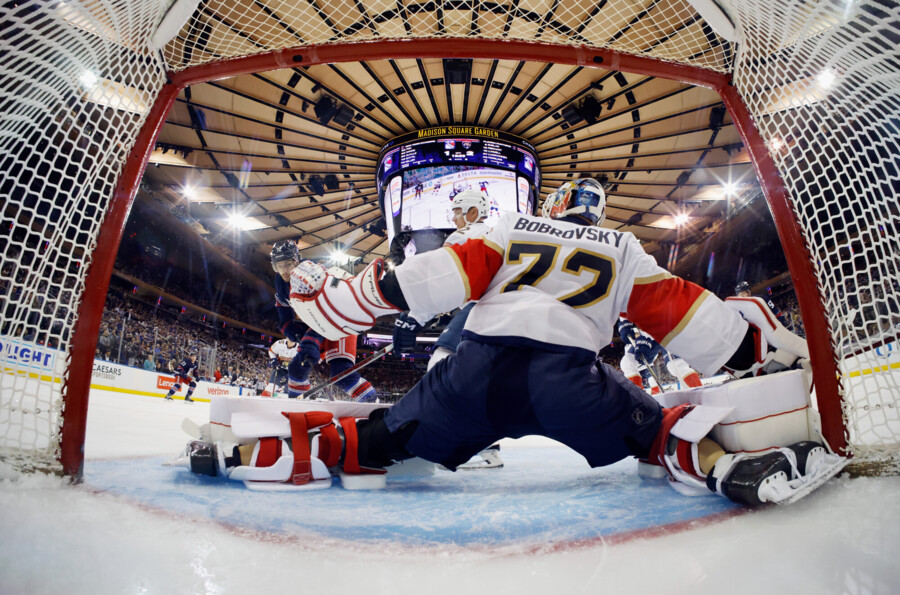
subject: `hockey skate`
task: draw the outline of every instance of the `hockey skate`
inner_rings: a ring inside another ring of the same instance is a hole
[[[485,469],[502,468],[504,464],[499,454],[500,448],[500,444],[494,444],[478,453],[469,461],[457,467],[457,470],[474,470]]]
[[[760,456],[749,456],[741,454],[726,454],[719,459],[707,477],[707,485],[710,490],[738,503],[754,506],[769,502],[777,504],[788,504],[803,498],[840,472],[850,460],[827,452],[823,445],[810,441],[802,441]]]
[[[193,403],[194,401],[190,396],[186,396],[184,399],[185,402],[189,403]]]
[[[163,398],[166,400],[173,401],[173,397],[171,395],[167,395]]]

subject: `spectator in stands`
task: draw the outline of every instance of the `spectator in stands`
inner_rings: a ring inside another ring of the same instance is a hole
[[[144,361],[143,366],[144,370],[155,371],[156,369],[156,365],[154,362],[152,354],[148,353]]]

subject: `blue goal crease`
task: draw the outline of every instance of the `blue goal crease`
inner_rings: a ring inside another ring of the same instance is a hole
[[[290,537],[316,536],[360,542],[390,542],[405,546],[559,544],[619,535],[720,515],[738,506],[720,497],[685,497],[672,490],[663,479],[640,479],[634,460],[628,460],[600,469],[590,469],[578,454],[563,448],[518,448],[503,450],[504,468],[453,473],[441,470],[431,477],[390,478],[384,491],[346,491],[335,478],[332,489],[302,492],[258,492],[249,490],[240,482],[192,474],[187,468],[163,466],[164,458],[88,460],[85,465],[85,484],[157,508],[250,530]]]

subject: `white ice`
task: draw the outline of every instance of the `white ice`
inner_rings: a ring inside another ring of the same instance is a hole
[[[368,549],[326,540],[309,545],[294,539],[236,529],[204,519],[173,515],[106,493],[96,493],[87,486],[71,487],[54,478],[32,477],[25,480],[0,482],[0,593],[29,594],[52,593],[391,593],[490,593],[609,593],[762,594],[900,593],[900,477],[851,479],[841,476],[808,498],[791,506],[764,509],[679,531],[627,540],[614,539],[564,551],[531,552],[474,550],[452,546],[419,550],[407,548]],[[179,426],[186,414],[200,424],[208,420],[208,404],[163,403],[161,399],[96,393],[91,396],[86,448],[87,461],[100,458],[171,455],[183,448],[186,439]]]

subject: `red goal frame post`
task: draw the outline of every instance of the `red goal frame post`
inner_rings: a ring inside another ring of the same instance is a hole
[[[151,108],[125,164],[99,234],[86,281],[86,288],[72,337],[72,349],[64,389],[66,400],[60,450],[63,472],[77,480],[82,475],[88,399],[93,361],[106,295],[119,244],[143,174],[163,124],[180,91],[191,85],[252,73],[321,64],[384,59],[453,58],[524,60],[601,68],[657,77],[712,89],[720,94],[750,155],[782,243],[807,333],[823,435],[835,451],[845,452],[847,445],[842,413],[840,375],[831,346],[829,327],[807,245],[781,176],[746,105],[728,75],[702,68],[604,49],[510,40],[504,41],[465,38],[439,38],[355,42],[305,46],[208,63],[171,73]]]

